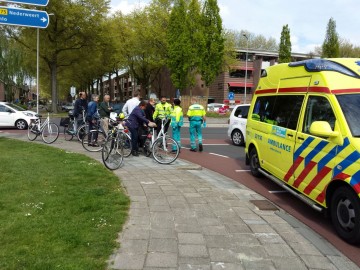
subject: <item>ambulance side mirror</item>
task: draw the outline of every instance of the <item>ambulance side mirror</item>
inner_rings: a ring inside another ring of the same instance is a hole
[[[329,123],[325,121],[315,121],[311,124],[310,129],[310,134],[316,136],[325,138],[329,138],[331,140],[335,143],[339,145],[343,145],[343,139],[341,135],[338,131],[333,131]]]

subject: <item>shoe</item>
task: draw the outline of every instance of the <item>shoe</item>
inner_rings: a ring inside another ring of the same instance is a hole
[[[91,146],[95,147],[99,147],[98,143],[92,143]]]
[[[203,145],[201,144],[199,144],[199,152],[202,152],[203,150]]]
[[[139,153],[135,151],[132,151],[132,155],[135,156],[139,156]]]
[[[93,144],[89,142],[88,145],[89,146],[93,146]]]
[[[190,151],[195,152],[197,152],[197,150],[192,148],[191,147]]]
[[[176,150],[172,150],[172,151],[170,152],[174,154],[178,152]]]

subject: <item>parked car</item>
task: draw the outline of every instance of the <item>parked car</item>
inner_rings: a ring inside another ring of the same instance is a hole
[[[218,103],[209,103],[207,106],[207,111],[214,112],[218,112],[220,108],[221,108],[225,105],[224,104]]]
[[[238,146],[243,145],[245,144],[246,128],[247,119],[248,113],[250,106],[250,104],[240,104],[242,105],[237,105],[232,111],[229,118],[228,122],[229,124],[228,131],[228,135],[231,139],[234,145]]]
[[[25,129],[27,128],[29,123],[33,120],[38,119],[38,117],[35,112],[28,110],[26,110],[14,104],[6,102],[0,102],[0,126],[3,127],[12,127],[14,126],[19,129]]]
[[[67,103],[61,106],[61,107],[63,111],[67,111],[67,112],[74,109],[74,105],[71,103]]]

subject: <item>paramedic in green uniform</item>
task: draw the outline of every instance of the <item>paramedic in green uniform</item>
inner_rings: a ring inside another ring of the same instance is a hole
[[[179,99],[175,99],[174,102],[174,107],[171,114],[171,123],[173,139],[178,143],[179,147],[180,149],[181,147],[181,139],[180,132],[181,128],[183,125],[183,112],[181,107],[180,106],[181,101]],[[173,145],[172,151],[176,152],[176,145]]]
[[[200,152],[203,151],[202,138],[202,125],[206,126],[206,112],[203,106],[197,103],[198,102],[197,98],[193,97],[191,101],[192,105],[190,106],[188,110],[187,115],[189,119],[190,125],[189,132],[190,130],[190,141],[191,147],[190,151],[196,152],[197,151],[196,144],[196,133],[198,137],[199,149]]]

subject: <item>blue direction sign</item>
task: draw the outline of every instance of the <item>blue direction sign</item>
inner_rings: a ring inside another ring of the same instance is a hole
[[[31,27],[40,28],[46,28],[49,23],[49,17],[47,12],[43,11],[23,9],[15,8],[11,8],[0,6],[0,24],[14,25]]]
[[[1,2],[7,2],[16,3],[32,5],[43,6],[47,6],[47,5],[49,1],[50,0],[4,0]]]
[[[228,95],[228,99],[230,100],[234,100],[235,97],[234,92],[229,92]]]

